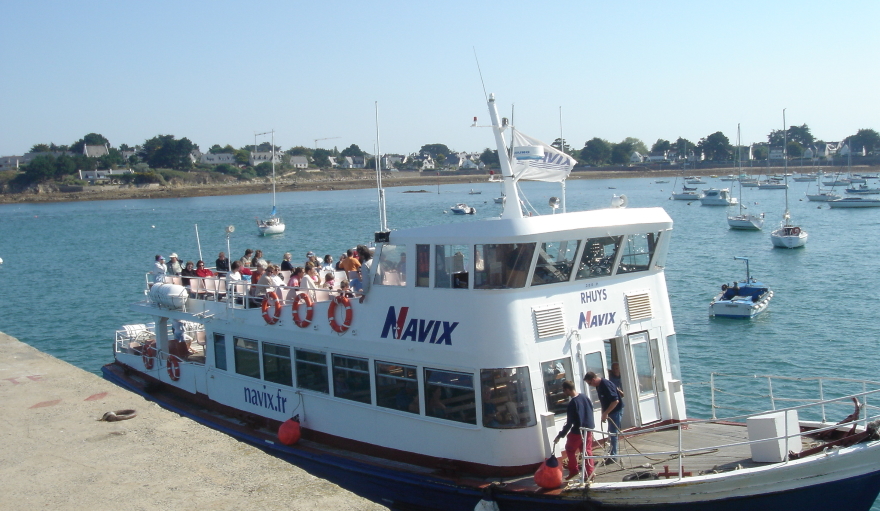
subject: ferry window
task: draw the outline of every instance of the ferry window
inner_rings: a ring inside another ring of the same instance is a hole
[[[416,287],[429,287],[430,265],[430,245],[416,245]]]
[[[408,366],[376,361],[375,365],[377,406],[418,414],[420,410],[416,366]]]
[[[666,348],[668,355],[670,368],[673,379],[681,381],[681,369],[677,344],[677,337],[676,333],[671,335],[667,336],[667,344]]]
[[[531,402],[531,388],[528,367],[518,367],[516,368],[490,369],[481,370],[482,421],[483,427],[494,428],[518,428],[534,426],[536,422],[535,414]]]
[[[234,337],[234,345],[235,367],[237,373],[255,378],[260,378],[259,342],[239,337]]]
[[[587,279],[610,275],[615,261],[622,237],[623,236],[609,236],[607,237],[591,238],[586,241],[584,250],[576,276],[577,280]]]
[[[538,285],[559,282],[566,282],[569,280],[579,246],[579,240],[572,241],[550,242],[542,243],[538,252],[538,257],[532,281],[532,285]]]
[[[217,369],[227,370],[227,358],[225,342],[225,334],[215,333],[213,335],[213,342],[214,364]]]
[[[588,372],[592,372],[605,378],[604,359],[602,351],[596,351],[598,352],[589,353],[584,355],[584,375]],[[601,405],[596,390],[588,385],[584,384],[585,390],[592,401],[594,410],[601,410]]]
[[[537,243],[526,243],[524,244],[488,244],[476,245],[474,249],[475,270],[474,289],[494,289],[523,288],[526,283],[526,278]]]
[[[564,358],[541,363],[541,369],[544,381],[544,389],[548,411],[557,415],[565,415],[567,411],[567,398],[562,390],[562,383],[567,379],[571,380],[573,376],[571,369],[571,362],[570,358]]]
[[[449,288],[468,289],[470,265],[469,255],[469,247],[465,245],[435,245],[435,288]]]
[[[290,347],[263,342],[263,368],[264,380],[289,386],[293,386],[292,379],[292,369],[290,351]]]
[[[309,351],[301,349],[295,349],[296,363],[296,373],[297,387],[303,389],[311,390],[325,393],[329,393],[328,371],[325,353]]]
[[[367,359],[333,355],[333,380],[334,396],[364,403],[371,404],[369,367]]]
[[[378,260],[373,262],[373,269],[376,273],[373,283],[377,285],[402,286],[406,285],[406,245],[394,245],[384,244],[381,249]]]
[[[472,374],[430,369],[425,368],[425,399],[427,416],[476,425],[476,402]]]
[[[650,263],[659,237],[659,233],[647,233],[649,234],[632,235],[628,235],[623,243],[622,254],[619,267],[617,272],[618,274],[642,271],[647,271],[650,267]]]

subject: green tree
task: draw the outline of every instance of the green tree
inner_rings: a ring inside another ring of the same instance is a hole
[[[706,159],[714,161],[727,161],[731,159],[732,147],[727,137],[720,131],[701,139],[697,146],[698,151],[703,154]]]
[[[626,137],[623,142],[630,144],[631,148],[630,155],[631,156],[632,151],[636,151],[643,155],[648,155],[649,151],[645,143],[639,139],[632,137]]]
[[[271,175],[272,171],[272,166],[271,162],[263,162],[254,167],[254,172],[257,176],[264,177]]]
[[[83,153],[84,147],[86,145],[98,145],[103,146],[105,145],[110,146],[109,141],[102,135],[95,133],[90,133],[70,146],[70,151],[79,154]]]
[[[359,148],[356,144],[352,144],[352,145],[340,152],[340,156],[345,157],[353,157],[364,156],[367,154]]]
[[[245,149],[232,150],[232,154],[233,152],[235,162],[240,165],[245,165],[249,164],[251,154],[249,150]]]
[[[49,152],[51,150],[48,144],[35,144],[30,150],[31,153]]]
[[[314,150],[312,157],[315,165],[320,168],[328,168],[332,166],[328,157],[333,156],[333,151],[319,148]]]
[[[668,151],[670,151],[673,147],[671,142],[667,140],[662,139],[658,139],[651,148],[651,153],[658,153]]]
[[[493,168],[500,168],[500,162],[497,150],[493,150],[486,148],[480,156],[479,159],[485,166]]]
[[[144,160],[153,168],[170,168],[180,170],[187,170],[192,167],[192,161],[190,155],[194,148],[194,144],[188,138],[182,138],[177,141],[173,135],[159,135],[146,141],[142,147],[142,155]]]
[[[815,138],[811,133],[809,128],[805,123],[801,126],[791,126],[786,130],[772,130],[768,136],[768,140],[771,146],[782,147],[784,140],[786,136],[788,141],[795,141],[800,143],[804,148],[813,145]]]
[[[309,148],[302,146],[296,146],[289,149],[286,153],[292,156],[305,156],[309,158],[313,158],[316,150],[313,150]]]
[[[442,144],[427,144],[422,146],[419,152],[429,154],[436,159],[437,156],[441,154],[446,155],[450,154],[452,152],[446,145]]]
[[[596,137],[586,142],[584,147],[580,153],[580,158],[589,164],[594,165],[602,165],[610,162],[612,150],[612,145],[607,141]]]
[[[633,144],[625,139],[624,141],[616,144],[611,144],[611,155],[610,160],[612,164],[619,165],[624,165],[629,164],[633,151],[634,151]]]
[[[798,158],[802,156],[804,151],[804,147],[799,141],[793,141],[789,140],[787,146],[787,156],[791,157]]]
[[[675,143],[675,149],[680,159],[681,158],[687,158],[691,153],[695,151],[696,147],[692,142],[679,136]]]
[[[768,145],[764,144],[756,144],[752,146],[752,155],[754,159],[759,160],[766,160],[769,155],[769,149]]]
[[[67,175],[77,174],[77,168],[76,161],[71,157],[65,154],[63,154],[56,159],[54,163],[55,165],[55,178],[57,179],[62,178]]]
[[[853,151],[861,151],[863,147],[867,154],[880,148],[880,134],[876,131],[872,129],[859,129],[856,134],[846,138],[845,141]]]
[[[567,141],[561,138],[556,138],[552,144],[551,142],[551,146],[567,154],[571,154],[571,149]]]
[[[210,147],[208,152],[211,154],[232,154],[236,151],[232,146],[228,144],[222,147],[218,144],[215,144]]]
[[[51,180],[56,175],[56,159],[50,155],[41,155],[30,161],[27,165],[23,167],[23,172],[22,177],[23,184],[38,183]]]

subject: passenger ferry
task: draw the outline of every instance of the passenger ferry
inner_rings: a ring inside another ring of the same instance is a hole
[[[113,344],[115,360],[103,368],[104,377],[174,411],[248,442],[390,508],[459,510],[486,509],[741,509],[870,508],[880,489],[880,446],[864,405],[880,385],[857,382],[857,392],[833,394],[827,386],[820,403],[722,420],[689,420],[664,269],[674,223],[662,208],[627,208],[625,200],[598,211],[563,212],[538,216],[524,214],[518,183],[523,180],[564,181],[574,163],[573,158],[519,132],[498,116],[494,96],[487,98],[496,143],[501,160],[505,201],[501,218],[376,233],[374,262],[362,276],[367,285],[354,297],[327,290],[280,286],[259,290],[262,300],[251,298],[253,286],[238,281],[192,278],[188,289],[176,281],[155,283],[147,276],[144,299],[130,306],[150,319],[118,330]],[[566,419],[567,402],[561,383],[570,380],[593,401],[596,421],[594,461],[600,461],[608,436],[596,394],[582,382],[588,370],[605,376],[613,362],[619,364],[625,404],[618,465],[604,465],[557,488],[539,488],[532,474],[556,452],[553,441]],[[841,425],[825,415],[854,399],[866,413]]]

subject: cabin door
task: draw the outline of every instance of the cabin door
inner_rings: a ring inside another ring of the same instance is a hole
[[[604,353],[601,351],[589,352],[583,355],[583,368],[582,375],[591,371],[604,378],[607,373],[605,363]],[[581,382],[584,388],[584,391],[591,401],[593,405],[594,417],[597,430],[599,427],[602,408],[595,388],[583,383],[581,376]]]
[[[631,357],[637,392],[637,399],[630,399],[629,402],[637,401],[637,408],[639,423],[643,425],[661,420],[659,405],[658,387],[656,383],[655,374],[659,374],[659,363],[649,341],[649,336],[647,332],[639,332],[627,335],[628,352]]]

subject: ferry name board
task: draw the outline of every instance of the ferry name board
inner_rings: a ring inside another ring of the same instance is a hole
[[[407,321],[409,307],[400,307],[399,314],[393,306],[389,306],[381,337],[386,339],[390,334],[393,339],[406,340],[417,342],[427,342],[433,344],[452,345],[452,332],[458,326],[459,322],[451,322],[439,320],[431,320],[415,318],[411,318]]]

